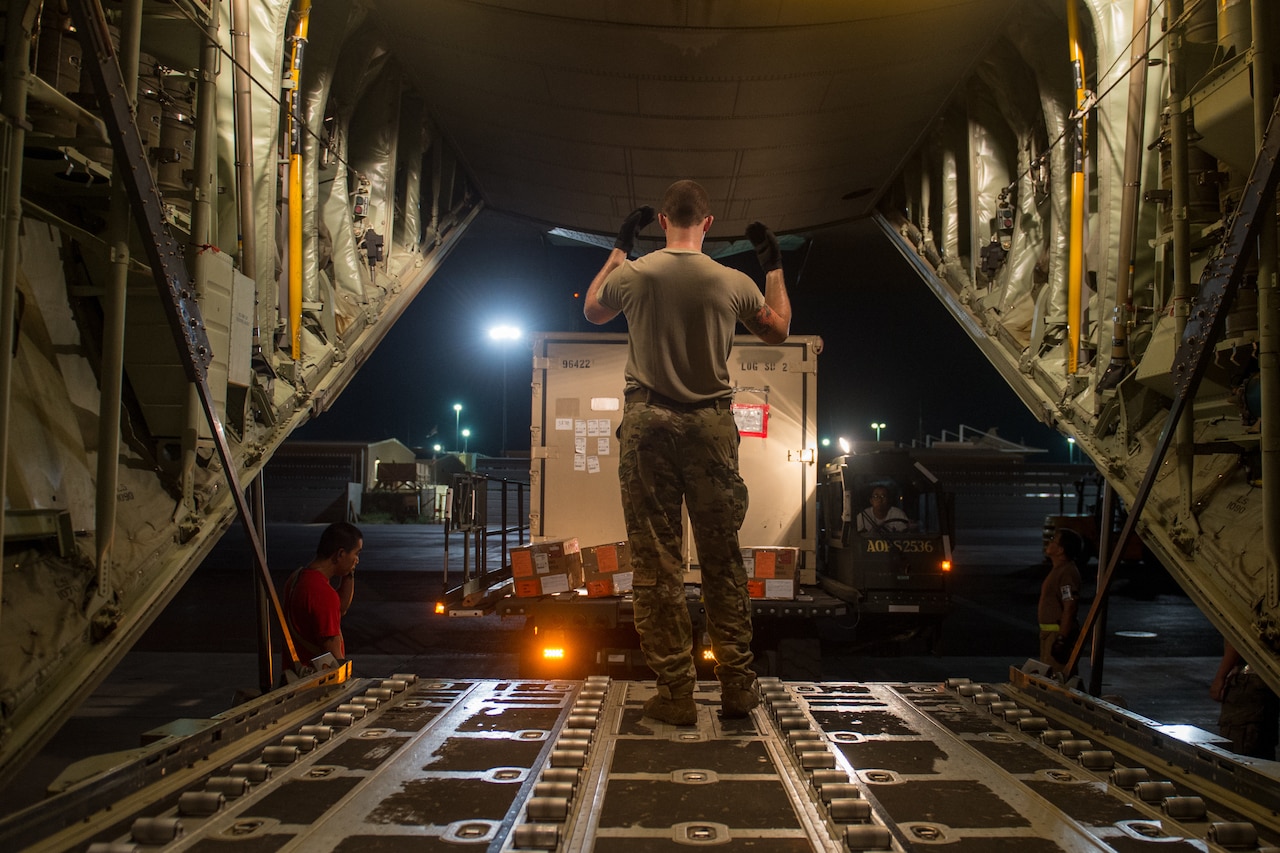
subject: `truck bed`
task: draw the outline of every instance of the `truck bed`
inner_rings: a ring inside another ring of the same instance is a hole
[[[539,615],[553,613],[563,608],[578,611],[581,615],[577,617],[587,624],[620,624],[633,622],[632,598],[628,595],[591,598],[575,592],[531,598],[508,596],[498,599],[493,610],[503,616]],[[751,599],[752,618],[837,616],[846,612],[846,603],[817,587],[804,587],[795,600]],[[700,607],[700,587],[686,586],[686,595],[691,607]]]
[[[583,681],[445,680],[405,675],[303,686],[270,694],[184,737],[174,737],[49,801],[0,823],[0,847],[43,849],[153,838],[170,850],[373,850],[478,850],[653,851],[712,845],[724,850],[816,851],[865,850],[1032,851],[1203,851],[1206,840],[1257,847],[1276,844],[1280,786],[1274,763],[1237,761],[1208,732],[1170,729],[1032,676],[1011,673],[1011,683],[837,683],[760,681],[764,703],[747,720],[721,720],[715,683],[699,684],[697,725],[675,728],[641,716],[654,683],[592,678]]]

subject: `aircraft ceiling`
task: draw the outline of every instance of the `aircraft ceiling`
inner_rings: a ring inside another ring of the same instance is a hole
[[[454,142],[490,208],[551,225],[608,235],[639,203],[657,204],[670,181],[689,176],[706,185],[718,214],[711,238],[741,235],[750,221],[760,219],[782,234],[865,217],[1016,5],[1005,0],[862,0],[858,2],[594,2],[566,0],[371,0],[394,53],[417,85],[440,130]]]

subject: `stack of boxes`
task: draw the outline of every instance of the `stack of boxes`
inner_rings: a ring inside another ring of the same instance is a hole
[[[629,547],[626,541],[588,547],[583,552],[584,580],[588,597],[604,597],[623,594],[632,590],[632,576]]]
[[[518,597],[534,597],[571,591],[585,586],[588,597],[595,598],[621,595],[632,591],[633,576],[629,546],[626,540],[581,548],[575,538],[524,545],[511,549],[511,559],[514,594]],[[792,547],[743,547],[742,552],[747,575],[749,596],[754,599],[795,600],[799,589],[799,549]]]
[[[569,591],[577,588],[583,584],[583,561],[577,539],[555,540],[516,547],[511,550],[511,562],[514,594],[518,597],[532,597]]]
[[[748,579],[749,596],[754,599],[794,600],[798,594],[799,574],[798,547],[743,547],[742,553]]]

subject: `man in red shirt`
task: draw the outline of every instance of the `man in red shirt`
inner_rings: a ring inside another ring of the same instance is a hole
[[[283,606],[290,633],[297,649],[299,666],[308,666],[313,659],[328,652],[340,661],[346,658],[340,619],[350,607],[354,592],[354,574],[363,545],[362,533],[356,526],[345,522],[337,522],[328,526],[321,535],[315,557],[309,564],[295,571],[285,584]]]

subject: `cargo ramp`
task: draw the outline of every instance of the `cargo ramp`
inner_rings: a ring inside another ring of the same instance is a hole
[[[0,824],[0,843],[7,849],[56,850],[552,850],[597,851],[752,849],[788,851],[1104,851],[1273,849],[1280,839],[1280,776],[1275,762],[1243,761],[1222,750],[1216,737],[1194,729],[1178,731],[1020,673],[1009,683],[813,683],[761,679],[762,704],[746,719],[720,718],[717,684],[698,684],[696,725],[676,727],[646,719],[641,709],[654,684],[595,677],[582,681],[477,681],[393,676],[304,686],[247,704],[210,721],[203,732],[159,742],[148,752]]]

